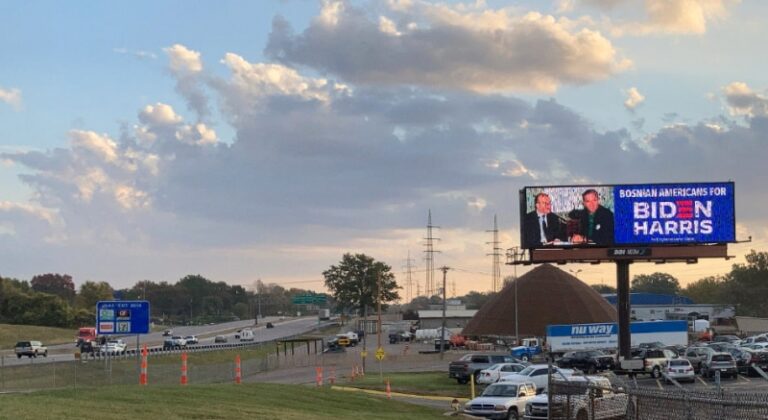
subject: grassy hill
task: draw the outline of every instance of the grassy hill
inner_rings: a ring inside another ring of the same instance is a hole
[[[173,386],[111,386],[95,388],[82,388],[19,394],[0,395],[0,419],[85,418],[133,419],[142,418],[184,419],[328,419],[351,418],[404,420],[411,419],[436,419],[444,417],[440,410],[400,402],[362,394],[296,385],[258,384],[221,384],[217,385]]]
[[[16,342],[22,340],[36,340],[41,341],[46,345],[74,343],[75,336],[78,334],[76,329],[59,328],[23,325],[0,324],[0,350],[12,350]]]

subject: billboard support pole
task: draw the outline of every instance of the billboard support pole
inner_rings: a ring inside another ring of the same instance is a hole
[[[630,359],[631,354],[630,313],[629,284],[629,269],[630,261],[622,260],[616,261],[617,273],[617,297],[618,327],[619,355],[625,359]]]

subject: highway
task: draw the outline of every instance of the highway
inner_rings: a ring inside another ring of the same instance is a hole
[[[241,342],[234,337],[238,329],[251,328],[255,334],[254,342],[268,342],[309,332],[321,325],[329,324],[328,320],[319,325],[316,315],[311,317],[291,318],[267,317],[261,318],[258,325],[254,325],[254,320],[244,320],[212,325],[186,326],[171,327],[173,334],[182,336],[195,335],[199,338],[199,346],[213,344],[215,336],[220,335],[227,337],[227,344],[235,344]],[[77,348],[74,345],[74,335],[73,343],[48,346],[48,357],[31,358],[27,357],[17,358],[12,352],[4,352],[0,357],[0,366],[9,366],[74,361]],[[128,350],[140,349],[145,343],[150,347],[161,347],[165,338],[160,331],[138,336],[138,344],[136,336],[113,336],[121,338],[128,344]],[[266,328],[267,322],[271,322],[275,327],[270,329]],[[35,340],[32,336],[29,340]],[[193,344],[190,348],[195,348]]]

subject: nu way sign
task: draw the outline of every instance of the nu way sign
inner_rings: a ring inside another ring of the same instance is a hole
[[[145,334],[149,332],[150,309],[148,301],[101,301],[97,303],[96,317],[97,334],[104,335],[116,334],[127,335]]]

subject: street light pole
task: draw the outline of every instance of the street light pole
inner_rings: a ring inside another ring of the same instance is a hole
[[[442,295],[443,299],[442,310],[442,326],[440,336],[440,358],[442,361],[444,357],[445,345],[446,316],[446,304],[447,306],[446,297],[446,276],[449,269],[446,265],[440,268],[443,273]]]

